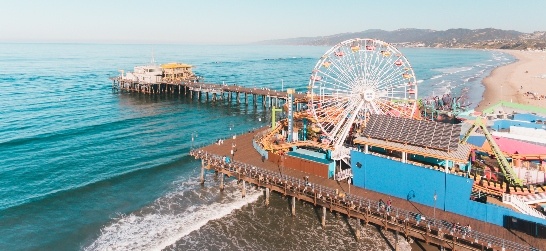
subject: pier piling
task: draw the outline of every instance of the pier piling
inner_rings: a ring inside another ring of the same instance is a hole
[[[220,173],[220,191],[223,191],[224,189],[224,173]]]
[[[324,205],[322,208],[322,228],[325,229],[326,223],[326,208]]]
[[[206,160],[202,159],[202,165],[201,170],[200,181],[201,185],[203,185],[205,181],[204,175],[205,161]]]
[[[268,206],[269,206],[270,193],[270,189],[268,188],[266,188],[265,191],[266,198],[265,199],[265,205]]]
[[[292,216],[295,216],[295,198],[296,200],[295,196],[292,196],[292,200],[291,207]]]
[[[394,231],[396,232],[395,235],[395,251],[399,251],[398,245],[399,241],[399,233],[398,231]]]
[[[242,198],[245,198],[246,196],[246,182],[244,179],[242,182]]]
[[[361,233],[360,235],[361,225],[360,219],[356,218],[356,223],[357,223],[356,227],[355,236],[357,241],[361,240],[360,239]]]

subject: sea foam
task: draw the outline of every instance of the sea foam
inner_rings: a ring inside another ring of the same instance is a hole
[[[102,228],[99,236],[92,244],[84,248],[84,250],[161,250],[173,244],[178,240],[197,230],[212,220],[219,219],[248,204],[257,201],[262,194],[262,190],[247,189],[246,197],[242,198],[241,193],[239,189],[233,189],[236,185],[232,182],[226,185],[231,186],[232,190],[223,201],[202,204],[197,206],[191,205],[179,212],[173,212],[170,207],[177,207],[177,200],[169,199],[169,202],[158,200],[151,206],[154,210],[149,209],[127,215],[122,215],[118,218],[113,220],[109,225]],[[177,195],[172,194],[161,199],[173,198],[178,195],[185,196],[183,191],[179,191]],[[200,196],[207,197],[208,191]],[[149,210],[151,211],[146,213],[141,212]]]

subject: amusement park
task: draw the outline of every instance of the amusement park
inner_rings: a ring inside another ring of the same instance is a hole
[[[323,208],[322,224],[324,228],[326,209],[339,212],[355,219],[359,227],[362,220],[402,234],[409,239],[418,239],[442,249],[485,250],[545,250],[546,236],[546,142],[539,140],[546,138],[546,110],[502,101],[480,112],[472,110],[463,93],[459,96],[447,93],[429,98],[418,98],[419,82],[409,61],[401,52],[390,44],[379,40],[358,38],[339,43],[324,53],[311,71],[307,93],[303,95],[290,88],[284,92],[190,82],[179,79],[147,84],[146,90],[185,93],[189,91],[190,97],[213,94],[213,99],[231,99],[234,92],[239,103],[239,94],[244,94],[244,103],[248,102],[247,95],[252,95],[255,106],[261,97],[262,104],[271,110],[271,125],[218,143],[192,149],[190,155],[202,160],[201,181],[205,181],[206,169],[219,174],[223,185],[224,176],[238,179],[244,192],[248,183],[265,189],[267,205],[270,190],[292,198],[292,214],[295,215],[295,199],[302,200]],[[114,80],[115,88],[135,91],[138,80],[124,78],[123,74]]]

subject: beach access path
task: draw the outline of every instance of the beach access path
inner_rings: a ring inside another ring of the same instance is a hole
[[[462,226],[470,225],[473,231],[477,231],[521,244],[537,247],[542,250],[546,250],[546,241],[535,238],[526,234],[511,231],[505,228],[460,215],[440,210],[408,200],[395,197],[354,186],[350,187],[350,194],[359,196],[377,201],[381,200],[386,201],[391,198],[393,207],[399,208],[418,213],[431,219],[433,218],[434,210],[437,219],[452,222],[458,222]],[[212,144],[199,149],[203,151],[223,156],[231,157],[231,150],[235,149],[233,157],[234,160],[297,178],[302,179],[307,175],[309,178],[309,182],[339,190],[349,194],[349,185],[345,182],[340,182],[330,179],[326,179],[296,170],[283,167],[282,163],[274,163],[267,160],[263,161],[261,155],[255,150],[252,142],[254,138],[264,128],[241,135],[237,135],[235,139],[231,138],[224,140],[222,144]],[[389,179],[388,175],[376,178],[380,179]],[[321,223],[317,221],[317,226]]]
[[[493,105],[501,101],[512,102],[546,108],[546,79],[546,52],[540,51],[498,50],[501,52],[508,53],[516,58],[516,62],[494,69],[489,76],[484,79],[483,82],[485,89],[482,100],[476,109],[477,111],[481,111],[489,106]]]

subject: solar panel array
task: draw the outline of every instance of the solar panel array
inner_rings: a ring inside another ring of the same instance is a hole
[[[369,119],[362,136],[388,141],[396,142],[445,151],[457,150],[461,128],[461,124],[454,124],[442,123],[431,121],[403,118],[386,115],[372,114]]]

